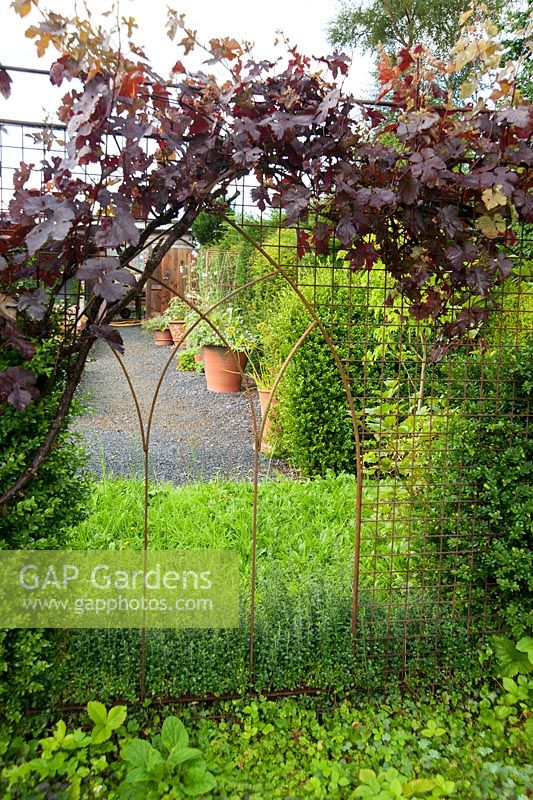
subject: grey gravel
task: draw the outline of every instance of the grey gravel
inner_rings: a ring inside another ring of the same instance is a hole
[[[153,419],[149,442],[149,471],[151,479],[181,484],[220,477],[243,480],[252,478],[254,456],[250,405],[245,393],[224,394],[207,391],[204,374],[177,371],[174,358],[163,380]],[[98,342],[87,365],[79,393],[87,405],[87,412],[76,421],[74,428],[81,434],[90,457],[88,468],[99,477],[104,473],[115,476],[141,477],[144,473],[142,441],[137,413],[128,385],[116,357],[105,343]],[[171,347],[155,347],[150,334],[145,334],[139,326],[120,328],[125,344],[124,362],[139,400],[145,426],[150,404],[162,370],[172,351]],[[280,472],[290,472],[282,461],[262,455],[260,462],[260,477],[273,477]],[[260,421],[260,410],[254,391],[254,407]]]

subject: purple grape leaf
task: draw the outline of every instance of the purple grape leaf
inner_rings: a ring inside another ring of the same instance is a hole
[[[99,247],[116,247],[124,243],[135,245],[139,242],[140,232],[137,227],[133,216],[127,206],[127,201],[120,196],[114,195],[112,199],[115,210],[115,215],[111,217],[106,217],[102,220],[98,229],[95,235],[95,244]]]
[[[271,202],[269,193],[267,188],[263,186],[255,187],[251,190],[251,198],[256,204],[261,211],[265,211],[267,204],[270,205]]]
[[[525,106],[515,108],[511,107],[502,110],[496,113],[495,118],[498,123],[506,122],[518,128],[523,128],[525,129],[531,126],[533,114],[532,109]]]
[[[88,258],[78,269],[75,277],[80,280],[96,280],[102,277],[108,271],[119,269],[120,262],[118,258],[119,257],[107,256]]]
[[[430,129],[433,125],[439,121],[438,115],[425,112],[418,112],[414,111],[407,115],[405,120],[401,121],[398,126],[397,135],[401,138],[406,138],[408,139],[422,132],[422,131]]]
[[[348,252],[346,258],[349,258],[350,262],[350,270],[355,271],[362,268],[371,269],[374,264],[379,260],[380,256],[373,244],[366,242],[360,242],[359,245]]]
[[[350,216],[346,215],[343,215],[336,227],[336,235],[340,242],[346,247],[350,246],[354,238],[357,234],[356,228]]]
[[[481,297],[485,297],[487,294],[494,281],[480,265],[476,264],[466,271],[466,285]]]
[[[305,231],[301,230],[297,230],[297,258],[302,259],[305,255],[311,251],[311,247],[309,239],[309,234]]]
[[[318,124],[322,124],[327,120],[328,116],[332,110],[337,108],[341,97],[339,89],[333,89],[326,95],[319,105],[316,112],[314,122]]]
[[[527,145],[524,141],[520,141],[518,145],[513,145],[506,148],[505,155],[506,159],[513,164],[517,165],[524,164],[530,166],[533,162],[533,148]]]
[[[308,206],[311,195],[311,190],[301,184],[290,187],[281,197],[281,206],[285,209],[287,217],[287,222],[290,224],[299,220],[302,215],[307,211]]]
[[[468,244],[463,248],[458,245],[452,245],[443,253],[446,257],[456,269],[460,269],[465,263],[471,263],[479,256],[476,249],[472,244]]]
[[[417,200],[419,188],[417,181],[410,170],[407,170],[400,179],[398,186],[398,192],[401,201],[408,205],[412,204]]]
[[[54,208],[46,210],[47,218],[38,224],[26,235],[26,243],[30,257],[51,238],[57,241],[63,241],[67,236],[71,229],[75,213],[74,209],[69,202],[55,204]]]
[[[33,373],[26,369],[21,367],[10,367],[0,373],[0,399],[7,402],[18,411],[23,411],[32,400],[38,399],[39,393],[35,386],[36,377]]]
[[[446,170],[446,164],[435,152],[432,148],[423,148],[420,152],[416,152],[411,155],[410,160],[412,166],[411,170],[414,177],[419,178],[425,184],[429,186],[434,186],[439,179],[441,173]]]
[[[108,343],[112,349],[122,354],[125,352],[123,340],[117,328],[115,328],[110,325],[101,324],[103,325],[90,324],[87,329],[91,335]]]
[[[48,292],[41,288],[38,289],[22,293],[18,301],[18,311],[25,311],[31,319],[38,321],[44,318],[48,306],[49,298]]]
[[[5,99],[9,99],[11,93],[12,79],[4,68],[0,68],[0,92]]]
[[[370,209],[379,211],[386,206],[395,206],[397,199],[397,195],[392,190],[380,188],[379,187],[372,190],[368,199],[368,206]]]
[[[5,321],[0,331],[0,334],[5,341],[9,344],[26,360],[30,360],[35,355],[36,349],[33,343],[26,339],[22,333],[16,328],[14,324],[9,321]]]
[[[336,51],[330,56],[322,57],[318,59],[321,62],[326,64],[332,73],[335,79],[340,71],[340,75],[346,75],[350,65],[352,63],[350,58],[344,54]]]
[[[443,232],[448,236],[452,238],[461,233],[465,229],[465,225],[459,217],[457,208],[453,206],[446,206],[438,211],[436,219],[437,223]]]
[[[489,261],[489,265],[504,279],[508,278],[513,271],[515,265],[511,259],[504,253],[500,252],[497,257]]]
[[[257,147],[247,148],[234,152],[233,157],[234,163],[243,168],[247,168],[255,166],[263,154],[263,151]]]
[[[127,287],[135,287],[137,282],[134,275],[125,268],[120,266],[120,260],[116,257],[97,257],[86,260],[77,271],[76,277],[81,280],[94,281],[92,291],[94,295],[101,297],[109,302],[114,302],[121,299],[127,293]]]
[[[316,255],[328,255],[329,251],[329,246],[332,234],[331,226],[324,222],[318,222],[314,229],[312,238],[315,246]]]

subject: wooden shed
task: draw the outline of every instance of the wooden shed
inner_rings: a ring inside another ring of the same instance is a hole
[[[166,254],[154,273],[154,277],[162,282],[164,286],[154,280],[150,279],[147,283],[146,289],[145,314],[147,318],[163,313],[168,306],[170,299],[174,296],[172,290],[185,294],[194,290],[196,284],[194,271],[195,257],[192,245],[181,244],[174,247]]]

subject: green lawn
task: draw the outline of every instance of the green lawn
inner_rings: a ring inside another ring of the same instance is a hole
[[[333,575],[340,569],[349,574],[353,568],[355,528],[355,481],[353,476],[340,475],[299,482],[287,480],[261,483],[259,487],[257,531],[257,550],[259,563],[274,563],[293,574],[300,584],[305,577]],[[149,544],[151,549],[200,548],[232,548],[239,552],[244,587],[249,582],[252,544],[252,484],[227,481],[215,481],[176,488],[167,483],[150,487]],[[407,568],[413,573],[419,557],[413,545],[412,531],[404,523],[394,522],[394,518],[402,517],[401,488],[381,487],[372,482],[364,488],[360,564],[362,584],[365,588],[399,588],[404,585]],[[144,487],[140,481],[123,479],[106,479],[95,486],[88,518],[72,531],[70,547],[86,549],[112,548],[119,549],[142,548],[143,531]],[[393,509],[394,496],[400,501]],[[408,546],[412,547],[411,556],[407,556]],[[374,581],[374,569],[379,577]]]
[[[473,659],[473,651],[460,614],[423,586],[422,554],[429,569],[434,557],[416,533],[416,524],[405,525],[406,500],[403,488],[369,483],[364,488],[357,636],[352,647],[351,628],[355,499],[354,476],[330,476],[302,482],[283,480],[259,484],[257,553],[258,557],[255,629],[255,662],[252,683],[259,691],[307,686],[344,688],[379,686],[392,675],[405,674],[406,666],[414,681],[459,667],[463,670]],[[241,581],[241,625],[235,629],[206,630],[184,629],[147,631],[147,688],[155,696],[243,691],[249,683],[249,614],[253,486],[244,482],[216,481],[179,487],[155,485],[150,488],[149,543],[154,550],[180,548],[233,548],[239,552]],[[54,689],[60,700],[96,696],[104,700],[136,696],[139,679],[139,630],[91,630],[66,632]],[[68,546],[83,549],[113,548],[118,550],[143,547],[143,484],[136,480],[108,479],[95,485],[89,516],[72,530]]]

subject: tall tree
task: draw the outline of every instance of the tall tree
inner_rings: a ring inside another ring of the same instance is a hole
[[[468,8],[469,0],[394,0],[341,0],[340,11],[330,24],[328,33],[330,41],[336,46],[345,47],[357,46],[367,51],[375,51],[380,43],[389,52],[394,53],[403,48],[411,49],[418,44],[423,44],[440,57],[445,56],[457,39],[460,26],[459,17]],[[489,0],[486,4],[489,14],[498,14],[502,6],[501,0]]]
[[[508,10],[504,20],[502,44],[504,48],[502,56],[502,67],[508,60],[519,61],[521,65],[518,73],[517,86],[522,95],[533,101],[533,0],[527,0],[527,7],[516,10]]]

